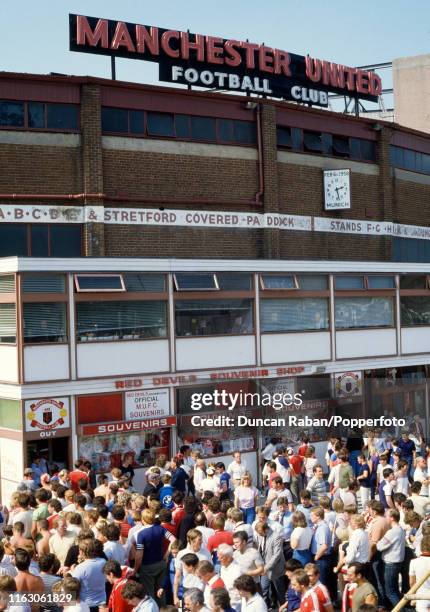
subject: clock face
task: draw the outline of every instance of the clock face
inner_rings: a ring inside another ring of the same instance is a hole
[[[349,168],[344,170],[324,170],[324,198],[325,210],[342,209],[348,209],[351,207],[350,198],[350,172]]]

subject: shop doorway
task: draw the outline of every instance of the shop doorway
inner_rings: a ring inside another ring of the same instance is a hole
[[[70,468],[70,438],[57,438],[27,441],[27,453],[26,457],[27,463],[27,467],[31,465],[34,455],[44,455],[50,465],[54,464],[58,466],[59,469]]]

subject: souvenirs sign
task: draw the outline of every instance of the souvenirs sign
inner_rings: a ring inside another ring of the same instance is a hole
[[[315,58],[295,54],[266,45],[157,27],[81,15],[69,14],[69,36],[70,50],[133,59],[157,62],[159,66],[159,80],[214,89],[259,94],[322,106],[328,106],[328,92],[339,93],[376,102],[382,90],[381,79],[376,73]]]

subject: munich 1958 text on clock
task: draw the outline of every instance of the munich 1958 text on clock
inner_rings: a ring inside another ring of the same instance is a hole
[[[338,169],[336,170],[323,170],[324,186],[324,206],[325,210],[347,209],[351,208],[350,189],[350,169]]]

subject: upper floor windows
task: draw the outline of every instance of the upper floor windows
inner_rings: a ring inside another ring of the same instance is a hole
[[[292,128],[285,126],[277,126],[277,140],[278,148],[302,152],[312,153],[349,159],[372,162],[376,161],[376,149],[375,142],[364,139],[338,135],[333,135],[328,133],[304,130],[300,128]]]
[[[73,104],[17,101],[2,100],[0,103],[0,128],[7,128],[38,129],[44,129],[60,131],[79,131],[79,105]]]
[[[0,226],[0,257],[15,256],[52,257],[78,257],[82,255],[82,238],[80,225],[67,225],[57,224],[47,225],[43,224],[7,223],[2,223]]]
[[[229,144],[254,145],[257,140],[255,122],[180,114],[153,112],[149,111],[102,107],[102,129],[103,133],[124,134],[134,136],[188,140]]]
[[[418,172],[426,174],[430,174],[430,155],[401,147],[395,146],[391,146],[391,162],[393,166],[415,172]]]

